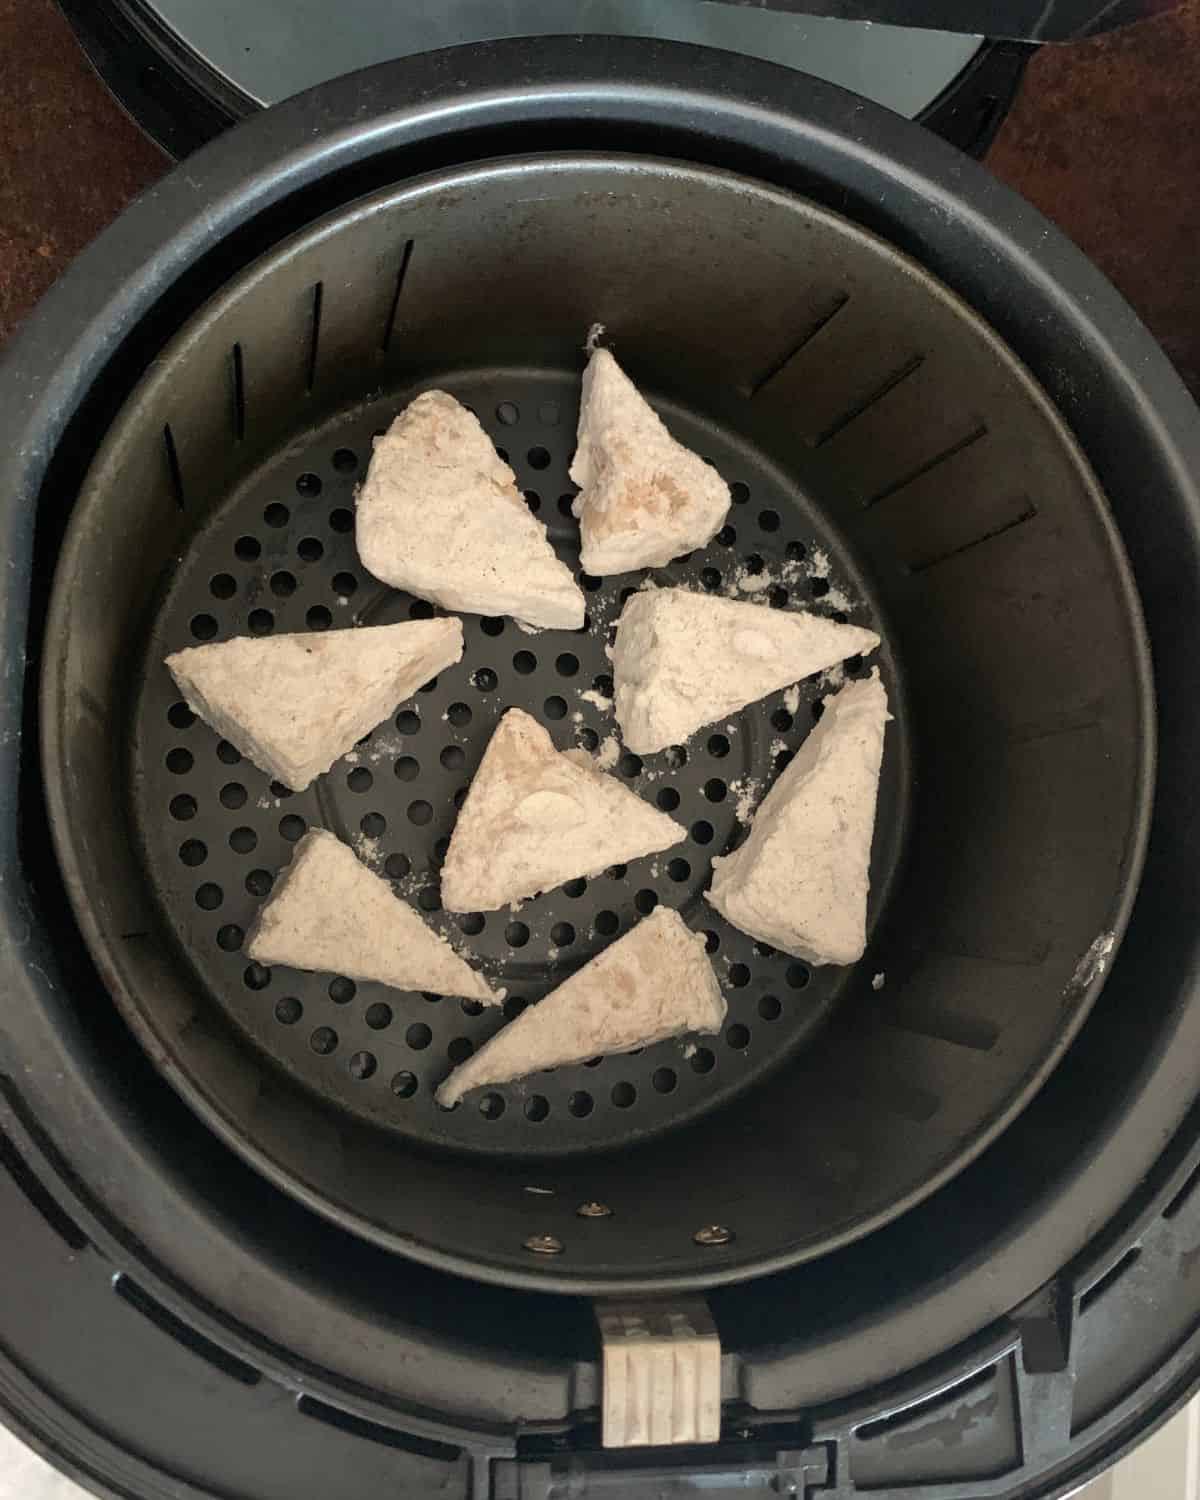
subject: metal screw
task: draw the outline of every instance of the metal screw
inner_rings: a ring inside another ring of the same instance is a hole
[[[718,1225],[710,1225],[699,1229],[693,1234],[693,1239],[696,1244],[707,1247],[717,1247],[727,1245],[735,1239],[734,1231],[724,1226]]]
[[[588,1218],[603,1218],[611,1216],[613,1211],[608,1205],[597,1201],[587,1201],[579,1206],[576,1212],[579,1217]]]
[[[554,1236],[547,1234],[541,1235],[532,1235],[524,1241],[524,1248],[535,1254],[544,1255],[557,1255],[563,1252],[564,1246],[562,1242]]]

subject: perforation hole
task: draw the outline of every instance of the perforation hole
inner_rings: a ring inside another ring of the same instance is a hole
[[[343,507],[338,507],[331,512],[329,518],[330,529],[339,534],[349,533],[354,527],[354,516],[352,511]]]
[[[677,1086],[677,1076],[674,1070],[666,1066],[656,1069],[652,1075],[652,1084],[656,1092],[664,1095],[673,1092]]]
[[[821,598],[827,595],[830,591],[830,584],[828,579],[821,577],[813,577],[809,582],[810,592],[814,598]]]
[[[329,629],[332,624],[332,615],[329,609],[322,605],[314,605],[307,610],[305,618],[308,629],[315,631],[323,631]]]
[[[668,812],[674,811],[679,806],[680,798],[679,793],[672,787],[660,788],[656,796],[657,805],[662,810]]]
[[[614,1106],[621,1109],[631,1108],[635,1104],[637,1096],[636,1088],[631,1082],[621,1081],[614,1084],[610,1092],[610,1099]]]
[[[656,892],[648,888],[643,888],[636,893],[634,902],[636,910],[643,916],[651,914],[658,905],[658,897]]]
[[[499,1119],[505,1112],[506,1104],[503,1096],[497,1093],[488,1093],[481,1096],[478,1107],[481,1116],[488,1121]]]
[[[384,867],[385,874],[392,880],[401,880],[409,874],[411,869],[411,863],[407,856],[400,852],[389,854],[385,862]]]
[[[249,894],[260,899],[265,898],[270,892],[273,886],[274,877],[268,870],[256,869],[249,872],[245,879],[245,886]]]
[[[720,950],[721,943],[720,936],[715,930],[709,929],[704,931],[706,953],[711,956]]]
[[[496,418],[503,425],[509,426],[514,425],[520,420],[520,414],[518,406],[511,402],[502,402],[496,408]]]
[[[417,712],[410,710],[405,710],[397,714],[395,724],[399,733],[406,736],[415,734],[421,729],[421,719]]]
[[[332,587],[335,594],[342,598],[348,598],[356,592],[358,587],[358,580],[354,574],[344,571],[335,574],[332,579]]]
[[[418,1089],[418,1080],[414,1074],[408,1071],[402,1071],[393,1076],[390,1085],[391,1093],[398,1098],[408,1099],[414,1096]]]
[[[747,1027],[738,1022],[728,1028],[725,1035],[726,1042],[732,1050],[744,1050],[749,1046],[750,1038],[750,1033]]]
[[[729,983],[736,988],[743,988],[748,984],[751,976],[749,968],[745,964],[736,963],[731,966],[728,973]]]
[[[785,976],[787,984],[794,989],[801,989],[808,986],[811,976],[809,970],[802,964],[797,963],[791,965],[787,968]]]
[[[617,932],[619,925],[619,919],[616,913],[608,910],[602,910],[596,914],[593,924],[596,933],[601,936],[611,936]]]
[[[430,886],[424,888],[418,893],[417,902],[421,910],[430,913],[441,910],[440,896],[436,887]]]
[[[201,641],[208,641],[215,637],[218,628],[216,620],[210,615],[206,613],[198,613],[190,620],[190,630],[193,637]]]
[[[447,1048],[447,1057],[452,1064],[458,1065],[466,1061],[475,1051],[474,1045],[468,1037],[457,1037],[450,1042]]]
[[[486,919],[482,913],[473,912],[460,914],[457,918],[457,923],[461,932],[467,936],[476,936],[484,930],[486,923]]]
[[[244,930],[236,924],[226,924],[219,929],[217,935],[218,946],[225,952],[234,952],[241,948],[244,938]]]
[[[515,653],[512,660],[513,668],[521,675],[529,675],[537,668],[537,658],[533,653],[527,650],[522,650]]]
[[[165,759],[166,768],[174,774],[186,774],[193,768],[194,758],[189,750],[181,747],[176,747],[169,751]]]
[[[397,779],[404,781],[411,781],[416,779],[420,773],[420,764],[415,756],[402,756],[394,763],[394,773]]]
[[[567,947],[574,943],[576,935],[575,929],[571,923],[562,922],[554,925],[551,931],[551,943],[558,948]]]
[[[538,514],[541,508],[542,498],[540,494],[531,489],[524,491],[524,498],[529,509],[532,514]]]
[[[196,867],[204,863],[208,855],[207,847],[202,841],[194,839],[185,840],[180,846],[179,855],[181,862],[187,867]]]
[[[719,545],[726,547],[731,547],[737,542],[737,532],[735,527],[731,524],[726,524],[718,533],[716,539]]]
[[[420,1051],[426,1049],[432,1041],[432,1032],[430,1027],[424,1023],[419,1023],[410,1024],[405,1033],[405,1039],[407,1044],[411,1049]]]
[[[750,499],[750,490],[744,482],[736,481],[730,485],[731,499],[733,503],[739,505],[744,504]]]
[[[312,498],[320,494],[322,490],[322,482],[317,474],[310,472],[306,472],[298,476],[295,485],[297,492],[305,498]]]
[[[709,737],[706,746],[708,754],[715,758],[723,758],[730,753],[730,742],[724,734],[714,734]]]
[[[484,667],[476,670],[471,679],[474,687],[480,692],[485,694],[494,691],[498,684],[498,677],[495,671],[490,668]]]
[[[307,830],[306,822],[301,816],[290,814],[283,817],[279,823],[279,833],[290,842],[295,842],[302,838]]]
[[[273,594],[281,598],[286,598],[295,593],[297,586],[297,581],[294,575],[286,570],[279,570],[272,574],[270,581],[270,587]]]
[[[525,923],[513,920],[507,924],[505,930],[505,940],[510,948],[518,949],[527,945],[530,935],[530,930]]]
[[[688,1059],[690,1066],[695,1073],[703,1075],[713,1070],[716,1061],[714,1053],[706,1047],[697,1047]]]
[[[567,703],[561,696],[553,695],[545,699],[543,706],[545,717],[552,721],[562,720],[567,715]]]
[[[369,769],[359,765],[353,769],[346,778],[348,787],[353,793],[362,794],[370,790],[373,785],[373,775]]]
[[[417,799],[409,804],[407,810],[407,816],[410,822],[416,826],[425,826],[431,821],[433,813],[432,804],[422,799]]]
[[[576,675],[579,670],[579,660],[573,653],[565,652],[558,655],[555,664],[558,675],[568,678]]]
[[[247,802],[247,795],[246,788],[238,782],[229,782],[222,787],[219,793],[219,799],[222,805],[228,809],[235,810],[240,808]]]
[[[261,553],[261,545],[257,538],[250,535],[244,535],[235,540],[234,549],[235,556],[241,561],[250,562],[257,560]]]
[[[354,473],[358,466],[358,457],[352,450],[343,447],[338,449],[333,453],[331,463],[336,472],[344,475]]]
[[[600,577],[583,572],[580,572],[578,580],[581,588],[586,592],[596,592],[602,587],[603,581]],[[563,497],[569,499],[572,497]],[[568,505],[568,512],[570,508]]]
[[[353,980],[343,976],[335,976],[328,985],[328,993],[330,998],[335,1004],[342,1005],[348,1004],[353,1001],[357,992],[357,986]]]
[[[223,900],[223,892],[220,886],[211,882],[206,882],[199,887],[195,894],[196,904],[202,909],[208,911],[214,910],[220,906]]]
[[[226,573],[219,573],[210,578],[210,591],[214,597],[220,600],[227,600],[233,597],[237,589],[236,581],[232,576]]]
[[[581,877],[566,881],[563,886],[564,893],[570,898],[577,899],[583,895],[587,888],[587,880]]]
[[[386,818],[378,812],[369,812],[360,819],[360,830],[365,837],[372,839],[377,839],[385,833],[387,828]]]
[[[712,842],[714,835],[713,825],[705,820],[699,820],[691,826],[690,835],[695,843],[701,846],[706,846]]]
[[[700,580],[702,585],[708,592],[714,592],[721,586],[722,576],[718,568],[707,566],[701,571]]]
[[[668,875],[671,880],[678,883],[688,880],[692,872],[689,862],[685,859],[677,857],[671,860],[668,865]]]
[[[711,803],[719,803],[724,801],[727,795],[727,784],[720,778],[711,778],[704,784],[704,795]]]
[[[277,1003],[274,1009],[275,1018],[281,1025],[290,1026],[297,1024],[303,1016],[303,1004],[297,997],[282,997]]]
[[[269,526],[275,529],[281,529],[287,526],[290,519],[291,513],[287,506],[277,502],[268,505],[263,512],[263,520]]]
[[[309,1043],[311,1050],[319,1056],[329,1056],[337,1049],[339,1039],[337,1033],[332,1027],[323,1026],[315,1029],[310,1036]]]
[[[243,982],[245,987],[255,992],[263,990],[271,983],[271,969],[255,962],[248,965],[243,972]]]
[[[526,1119],[533,1123],[539,1123],[545,1120],[550,1112],[549,1102],[544,1096],[535,1094],[528,1097],[525,1103],[524,1111]]]
[[[640,775],[643,768],[643,763],[640,757],[630,751],[626,751],[621,754],[618,764],[619,773],[628,779],[633,779]]]
[[[760,997],[757,1006],[758,1013],[761,1018],[768,1021],[773,1021],[778,1019],[782,1013],[782,1005],[777,996],[767,994]]]
[[[568,1100],[568,1111],[575,1119],[582,1119],[591,1115],[594,1108],[594,1101],[592,1096],[589,1092],[581,1090],[572,1093]]]
[[[505,1019],[509,1021],[515,1020],[527,1007],[528,1003],[524,997],[518,996],[510,996],[503,1002],[502,1013]]]
[[[175,729],[184,730],[190,727],[195,721],[195,716],[185,702],[180,701],[171,705],[167,714],[168,721]]]
[[[547,449],[541,446],[535,446],[528,451],[527,460],[531,468],[539,471],[548,468],[551,462],[551,455]]]
[[[496,637],[502,635],[505,629],[505,621],[499,617],[482,617],[479,623],[481,631],[489,637]]]
[[[365,1023],[370,1029],[378,1031],[386,1029],[391,1023],[393,1019],[393,1012],[391,1007],[383,1002],[375,1002],[366,1008],[364,1016]]]

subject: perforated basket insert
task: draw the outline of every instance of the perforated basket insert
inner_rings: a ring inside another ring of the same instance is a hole
[[[368,199],[257,261],[181,332],[122,413],[79,501],[59,574],[48,679],[50,776],[57,839],[85,928],[127,1014],[161,1066],[230,1141],[307,1202],[389,1245],[487,1276],[529,1276],[531,1234],[552,1229],[565,1246],[554,1272],[599,1286],[736,1275],[825,1248],[897,1212],[971,1157],[1028,1095],[1080,1023],[1095,985],[1079,962],[1097,937],[1121,926],[1145,792],[1136,614],[1102,502],[1064,430],[1015,362],[965,309],[889,248],[805,203],[728,176],[638,160],[546,160],[485,168]],[[711,855],[732,846],[760,794],[810,728],[821,685],[807,682],[645,761],[621,752],[614,772],[688,828],[686,844],[504,912],[453,919],[439,909],[437,875],[457,806],[503,708],[519,704],[545,723],[559,745],[599,749],[614,732],[605,647],[623,598],[643,577],[588,580],[589,628],[527,635],[511,621],[466,617],[467,654],[302,796],[275,787],[180,706],[161,657],[197,639],[391,622],[429,609],[366,576],[354,553],[351,505],[373,436],[417,390],[442,384],[479,412],[565,559],[578,568],[568,477],[584,331],[597,318],[680,438],[713,460],[735,489],[729,524],[713,544],[658,576],[783,608],[808,607],[879,628],[892,711],[873,871],[874,948],[857,969],[810,969],[735,932],[701,899]],[[503,1020],[461,1003],[246,963],[242,936],[296,840],[309,825],[331,827],[509,990],[508,1014],[539,997],[660,901],[705,933],[731,1010],[722,1035],[538,1076],[438,1111],[431,1089]],[[735,1231],[718,1245],[693,1240],[708,1223]],[[614,1211],[589,1222],[574,1209],[595,1199]]]

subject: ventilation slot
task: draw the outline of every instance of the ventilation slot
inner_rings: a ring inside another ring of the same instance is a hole
[[[234,435],[239,442],[245,437],[245,390],[243,350],[240,343],[234,343],[231,353],[232,388],[233,411],[232,416]]]
[[[905,1408],[897,1413],[870,1423],[858,1429],[855,1435],[858,1441],[869,1441],[901,1428],[909,1428],[930,1418],[943,1415],[968,1397],[993,1385],[996,1373],[994,1368],[988,1367],[954,1386],[924,1401]]]
[[[942,464],[967,450],[987,435],[987,427],[981,424],[968,434],[882,488],[863,502],[864,508],[870,508],[897,493],[935,470]]]
[[[828,307],[813,321],[799,338],[750,386],[749,395],[752,399],[758,396],[833,319],[848,304],[849,296],[845,293],[839,293]]]
[[[1134,1246],[1123,1255],[1116,1263],[1084,1292],[1080,1298],[1079,1306],[1081,1314],[1085,1312],[1120,1280],[1133,1266],[1140,1257],[1141,1253],[1140,1247]]]
[[[1200,1164],[1197,1164],[1164,1210],[1164,1217],[1169,1220],[1177,1216],[1184,1207],[1191,1195],[1200,1184]]]
[[[163,427],[163,438],[168,477],[176,503],[180,510],[185,509],[185,493],[182,473],[176,443],[169,423]]]
[[[88,1247],[89,1239],[39,1181],[4,1134],[0,1132],[0,1163],[29,1202],[47,1224],[70,1249],[79,1253]]]
[[[383,333],[381,344],[382,352],[387,353],[391,345],[404,286],[414,247],[414,240],[408,240],[403,248],[394,291]]]
[[[312,290],[311,332],[306,381],[306,390],[311,392],[314,387],[317,369],[321,324],[323,296],[323,282],[317,282]]]
[[[251,1388],[261,1382],[260,1372],[220,1347],[183,1321],[153,1298],[125,1275],[118,1274],[112,1283],[118,1296],[171,1338],[232,1379]]]
[[[297,1400],[297,1407],[301,1414],[359,1438],[446,1463],[456,1462],[461,1455],[461,1448],[428,1439],[357,1416],[304,1394]]]
[[[827,426],[813,441],[813,446],[819,448],[831,440],[912,375],[924,364],[925,355],[915,355],[866,396]]]

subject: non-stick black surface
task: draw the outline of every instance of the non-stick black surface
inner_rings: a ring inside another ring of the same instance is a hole
[[[356,557],[352,498],[370,456],[372,438],[411,393],[385,397],[291,444],[217,513],[188,549],[154,620],[132,722],[134,811],[151,884],[204,989],[268,1056],[328,1100],[372,1123],[442,1144],[531,1154],[619,1146],[729,1098],[784,1062],[824,1017],[848,978],[845,968],[811,967],[741,934],[703,900],[713,858],[743,837],[753,808],[810,729],[832,679],[818,677],[709,726],[683,745],[641,759],[619,745],[607,649],[624,599],[645,578],[869,625],[878,621],[859,574],[798,487],[736,440],[680,410],[668,413],[673,432],[713,460],[734,490],[729,520],[713,543],[659,571],[599,579],[580,574],[589,609],[584,630],[528,632],[511,619],[464,616],[465,654],[303,793],[292,795],[189,714],[162,661],[181,646],[246,634],[349,628],[430,616],[434,607],[372,579]],[[686,843],[499,911],[454,916],[441,910],[438,872],[460,805],[500,715],[514,705],[537,717],[561,747],[603,752],[614,776],[683,825]],[[455,1064],[661,903],[676,907],[705,939],[730,1010],[721,1035],[666,1043],[473,1094],[451,1113],[433,1103],[433,1090]],[[440,932],[481,960],[488,977],[509,991],[503,1009],[247,961],[242,941],[298,838],[313,825],[335,830]],[[578,524],[569,511],[579,381],[574,374],[484,373],[447,382],[481,417],[562,556],[578,574]],[[906,733],[885,650],[882,657],[897,717],[888,730],[888,766],[875,850],[876,908],[898,857],[904,816],[899,769],[907,760]],[[862,674],[876,663],[853,658],[845,670]]]

